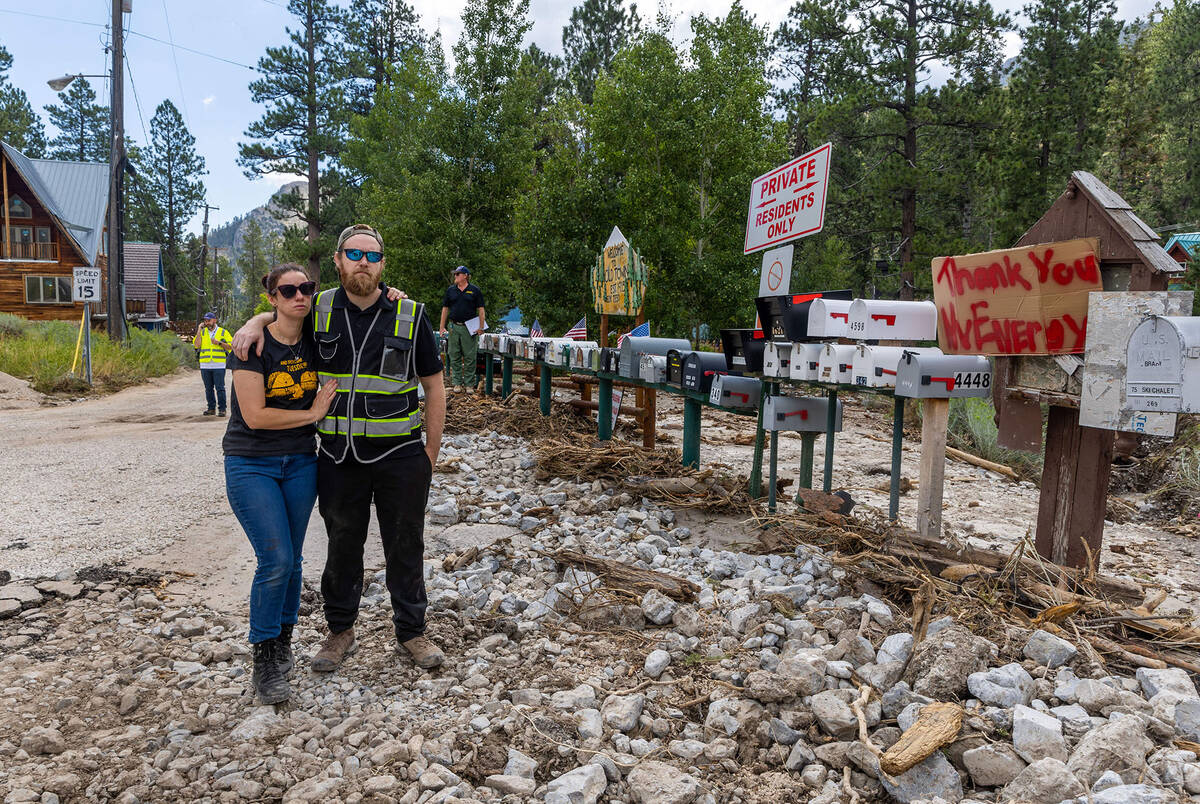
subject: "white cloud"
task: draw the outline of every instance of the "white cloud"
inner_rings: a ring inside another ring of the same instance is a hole
[[[202,101],[203,106],[208,106],[215,101],[215,95],[211,95],[206,97]]]

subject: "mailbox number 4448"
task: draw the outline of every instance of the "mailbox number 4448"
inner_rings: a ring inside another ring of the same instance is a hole
[[[956,387],[971,388],[989,388],[991,376],[989,372],[956,372],[954,380]]]

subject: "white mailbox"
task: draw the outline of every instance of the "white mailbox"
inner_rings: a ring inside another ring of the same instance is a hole
[[[841,338],[850,337],[848,327],[849,312],[852,301],[844,300],[819,298],[812,301],[809,311],[808,320],[808,336],[813,337]]]
[[[715,376],[712,383],[710,394],[710,403],[722,407],[755,409],[758,405],[761,392],[761,382],[756,378],[725,374]]]
[[[852,370],[853,358],[856,346],[852,344],[834,344],[830,343],[824,345],[819,357],[817,381],[823,383],[848,384],[852,382]]]
[[[643,381],[651,383],[666,383],[667,361],[666,356],[660,355],[642,354],[640,358],[639,375]]]
[[[768,396],[764,402],[763,415],[763,426],[766,431],[824,432],[827,425],[829,402],[827,398],[807,397]],[[836,406],[834,430],[839,433],[842,428],[842,404],[839,399]]]
[[[577,342],[571,339],[563,338],[548,339],[544,360],[547,364],[560,367],[568,367],[570,362],[570,355],[573,347]]]
[[[898,365],[895,395],[911,398],[941,398],[990,397],[992,389],[992,369],[988,359],[980,355],[947,355],[917,354],[907,350]]]
[[[937,309],[932,301],[910,301],[857,299],[852,302],[848,312],[848,327],[849,337],[856,339],[883,340],[934,340],[937,336]]]
[[[942,351],[937,347],[919,348],[883,346],[860,344],[855,347],[852,368],[852,385],[877,388],[895,387],[899,362],[906,351],[925,355],[943,355]]]
[[[782,341],[771,341],[766,344],[764,351],[763,373],[764,377],[785,378],[789,377],[791,356],[795,349],[794,345],[790,342]]]
[[[1126,405],[1131,410],[1173,413],[1200,413],[1200,317],[1184,316],[1149,316],[1133,330],[1127,345]]]
[[[820,355],[826,345],[822,343],[798,343],[794,345],[792,358],[789,370],[789,379],[816,382],[818,377]]]

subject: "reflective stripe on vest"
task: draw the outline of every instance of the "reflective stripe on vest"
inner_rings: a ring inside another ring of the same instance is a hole
[[[226,363],[226,352],[218,345],[218,341],[225,342],[231,342],[231,337],[227,331],[217,326],[211,333],[207,328],[203,328],[201,339],[201,346],[199,356],[200,364],[224,367]]]
[[[354,390],[359,393],[405,393],[415,390],[418,384],[416,380],[405,382],[379,376],[358,374],[354,383]],[[348,381],[353,375],[324,372],[318,372],[319,379],[322,384],[334,378],[340,382],[336,393],[348,393],[350,389],[348,382],[343,388],[343,381]]]
[[[406,416],[395,418],[373,419],[348,418],[341,416],[327,416],[321,420],[317,427],[318,432],[327,435],[336,435],[373,438],[378,437],[401,437],[409,434],[421,426],[421,413],[419,409]],[[348,426],[352,428],[352,432],[347,432]]]

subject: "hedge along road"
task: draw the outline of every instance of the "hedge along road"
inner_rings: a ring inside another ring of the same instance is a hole
[[[128,562],[128,566],[192,574],[171,585],[174,593],[193,595],[217,610],[244,610],[254,565],[252,550],[226,500],[221,440],[228,419],[204,416],[204,391],[198,371],[182,369],[172,375],[104,397],[50,407],[0,411],[0,488],[4,489],[4,511],[0,518],[0,568],[19,578],[41,577],[107,563]],[[320,517],[314,509],[305,546],[305,577],[317,579],[324,564],[326,539]],[[378,536],[368,537],[367,567],[383,566]]]

